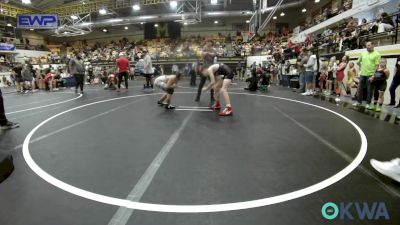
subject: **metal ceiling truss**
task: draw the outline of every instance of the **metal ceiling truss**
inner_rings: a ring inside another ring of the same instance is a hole
[[[20,14],[24,14],[33,13],[33,10],[31,10],[15,6],[8,4],[0,3],[0,15],[3,16],[14,17],[15,19],[17,15]]]
[[[146,5],[165,4],[170,2],[172,0],[92,0],[90,1],[79,1],[63,5],[42,10],[40,13],[57,14],[60,18],[67,17],[72,15],[87,14],[100,11],[100,9],[105,8],[109,11],[113,12],[114,11],[120,9],[132,7],[133,4],[137,2],[141,5]],[[18,14],[24,14],[33,13],[34,10],[24,8],[4,3],[0,3],[1,10],[0,15],[14,17]],[[189,1],[179,1],[185,4],[188,2],[193,2],[193,0]],[[195,5],[199,5],[200,0],[197,0]]]
[[[188,1],[181,1],[181,3],[177,9],[176,13],[181,15],[181,19],[180,20],[176,20],[176,22],[178,22],[186,24],[193,24],[198,23],[202,21],[202,1],[200,0],[190,0]]]
[[[89,33],[92,32],[92,28],[93,24],[91,20],[91,16],[90,13],[84,16],[76,15],[76,18],[74,19],[70,17],[64,17],[60,19],[60,23],[59,27],[55,30],[55,34],[51,36],[60,37],[66,37],[84,35]]]
[[[260,25],[259,23],[258,33],[261,33],[267,26],[270,21],[273,17],[276,12],[280,7],[283,2],[283,0],[279,0],[265,20],[262,23],[261,18],[262,18],[261,16],[262,12],[260,8],[262,7],[258,7],[258,10],[254,13],[256,13],[259,15],[260,21],[259,19]]]

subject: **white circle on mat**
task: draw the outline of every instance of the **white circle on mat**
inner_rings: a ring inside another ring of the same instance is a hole
[[[91,200],[107,204],[123,207],[139,210],[159,212],[184,213],[199,213],[218,212],[238,210],[248,209],[276,204],[299,198],[317,192],[334,184],[353,172],[362,162],[366,154],[368,145],[366,136],[359,126],[346,117],[332,110],[316,105],[291,99],[279,97],[263,95],[242,93],[230,93],[236,95],[240,95],[253,96],[278,99],[303,104],[327,111],[343,119],[353,126],[357,131],[361,139],[361,147],[355,159],[347,166],[336,174],[320,182],[305,188],[284,194],[266,198],[248,201],[221,204],[201,205],[177,205],[155,204],[138,202],[134,202],[129,200],[111,197],[87,191],[66,183],[52,176],[38,166],[31,156],[29,149],[29,142],[36,131],[45,124],[58,117],[69,112],[93,105],[122,99],[135,98],[155,95],[159,95],[159,93],[149,94],[129,96],[103,100],[87,104],[70,109],[55,115],[42,122],[29,132],[24,141],[23,146],[23,155],[25,160],[29,166],[36,174],[49,183],[65,191],[78,196]],[[178,92],[175,94],[192,94],[195,92]]]

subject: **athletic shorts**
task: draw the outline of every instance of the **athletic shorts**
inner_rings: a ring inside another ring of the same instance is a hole
[[[313,83],[314,81],[314,72],[308,71],[306,71],[305,77],[306,83]]]
[[[154,75],[152,74],[144,74],[144,77],[146,78],[150,78]]]
[[[378,90],[383,92],[386,91],[387,85],[387,84],[386,80],[377,80],[372,83],[372,85]]]
[[[156,80],[155,78],[154,85],[154,86],[160,89],[164,90],[164,89],[166,85],[166,83],[161,79],[157,78]]]
[[[227,75],[222,75],[222,79],[228,79],[233,80],[234,76],[233,72],[231,73],[230,73]]]

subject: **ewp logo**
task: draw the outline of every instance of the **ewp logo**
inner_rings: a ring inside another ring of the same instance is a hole
[[[323,217],[328,220],[333,220],[339,217],[340,220],[354,220],[354,214],[360,220],[390,220],[390,217],[384,202],[375,202],[371,205],[365,202],[361,203],[357,202],[341,203],[338,205],[334,203],[330,202],[325,204],[322,208],[321,212]]]
[[[48,15],[35,14],[31,15],[18,15],[18,20],[17,27],[19,28],[32,29],[32,28],[37,29],[53,29],[57,28],[58,24],[58,19],[56,15]]]

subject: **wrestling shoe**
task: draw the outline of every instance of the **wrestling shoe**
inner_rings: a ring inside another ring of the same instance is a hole
[[[231,115],[233,114],[232,107],[226,107],[223,111],[218,114],[221,116],[233,116]]]
[[[216,101],[218,102],[215,102],[211,107],[210,105],[210,109],[215,110],[220,110],[221,108],[220,102]]]
[[[172,110],[176,108],[175,106],[171,105],[167,105],[164,107],[168,110]]]
[[[157,103],[159,106],[163,106],[167,105],[167,104],[161,101],[157,101]]]

